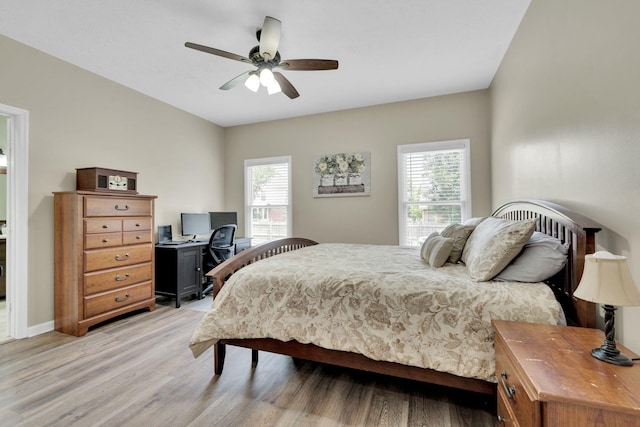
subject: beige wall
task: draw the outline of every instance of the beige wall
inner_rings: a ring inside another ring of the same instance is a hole
[[[493,206],[514,198],[540,198],[555,201],[588,216],[603,225],[604,230],[597,235],[598,249],[628,256],[633,279],[640,285],[640,127],[640,57],[637,46],[640,34],[637,18],[640,14],[640,2],[633,0],[533,0],[490,89],[492,97],[492,174]],[[618,338],[634,351],[640,352],[640,308],[625,307],[618,311],[616,326]]]
[[[222,209],[224,200],[224,133],[222,128],[69,64],[0,36],[0,53],[2,60],[0,71],[0,103],[27,110],[30,114],[29,161],[29,263],[28,271],[29,327],[53,320],[53,191],[75,190],[75,168],[96,166],[138,172],[139,193],[156,195],[156,224],[173,224],[174,233],[179,232],[179,211],[207,212],[212,209]]]
[[[472,193],[473,213],[479,215],[490,214],[490,117],[489,96],[487,90],[322,114],[298,118],[227,128],[225,132],[226,152],[226,208],[239,211],[240,235],[243,231],[243,163],[245,159],[292,155],[293,235],[310,238],[322,242],[351,242],[381,244],[398,244],[397,166],[397,146],[403,144],[469,138],[471,142]],[[371,195],[358,197],[312,198],[312,157],[317,155],[368,150],[371,154]]]

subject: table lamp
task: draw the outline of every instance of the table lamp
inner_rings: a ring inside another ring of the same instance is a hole
[[[593,254],[585,256],[585,266],[583,276],[573,296],[588,301],[603,304],[605,325],[605,341],[602,346],[591,351],[592,356],[598,359],[615,365],[628,366],[633,365],[633,361],[617,349],[615,339],[614,306],[640,306],[640,294],[633,281],[626,261],[626,257],[614,255],[605,251],[599,251]]]

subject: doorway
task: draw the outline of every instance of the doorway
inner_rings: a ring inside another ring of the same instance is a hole
[[[3,317],[6,321],[7,336],[14,338],[26,338],[28,334],[28,220],[28,143],[29,115],[28,111],[6,105],[0,103],[0,114],[6,124],[6,153],[7,158],[6,177],[6,220],[5,224],[6,236],[6,287],[5,312]]]
[[[6,341],[7,339],[11,338],[8,331],[6,295],[6,233],[3,233],[7,218],[6,211],[7,189],[6,177],[7,167],[7,159],[6,155],[8,135],[8,117],[0,115],[0,342]]]

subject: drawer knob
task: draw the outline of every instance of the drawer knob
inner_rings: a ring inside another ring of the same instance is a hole
[[[108,243],[108,239],[103,239],[103,243]]]
[[[115,260],[118,261],[122,261],[127,260],[129,259],[129,255],[127,252],[123,258],[121,258],[119,254],[116,254],[115,256]]]
[[[505,392],[508,398],[514,400],[516,391],[515,386],[508,387],[506,381],[507,380],[508,376],[506,371],[502,371],[501,376],[501,382]]]
[[[141,227],[141,224],[138,223],[134,225],[137,227]]]
[[[118,273],[115,277],[115,280],[118,281],[125,281],[129,279],[130,277],[130,276],[127,272],[124,277],[120,277],[120,276]]]
[[[130,206],[126,205],[122,208],[121,209],[120,205],[116,204],[115,207],[115,209],[121,211],[125,211],[129,209],[129,207]]]
[[[127,294],[125,294],[125,297],[121,299],[120,296],[116,296],[115,301],[118,302],[122,302],[127,300],[127,298],[128,300],[130,296],[127,292]]]
[[[138,240],[141,240],[143,238],[140,236],[136,236],[137,241]]]
[[[102,227],[104,229],[108,229],[109,228],[108,224],[103,224]]]

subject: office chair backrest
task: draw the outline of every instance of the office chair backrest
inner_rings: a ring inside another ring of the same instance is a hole
[[[233,242],[235,233],[237,226],[233,224],[229,224],[216,228],[212,233],[208,246],[209,252],[214,264],[217,265],[235,254],[234,246]]]
[[[237,226],[233,224],[229,224],[218,227],[214,230],[210,238],[210,247],[221,247],[228,246],[232,245],[235,233]]]

